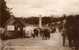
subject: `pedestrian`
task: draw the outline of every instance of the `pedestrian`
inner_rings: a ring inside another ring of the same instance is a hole
[[[34,29],[34,33],[35,37],[38,37],[38,33],[39,33],[37,29]]]
[[[79,16],[71,16],[69,17],[68,18],[66,24],[66,29],[67,31],[66,32],[68,37],[69,43],[69,47],[72,47],[70,48],[75,47],[75,50],[79,50]]]
[[[66,39],[67,37],[64,29],[62,33],[63,41],[63,45],[65,48],[66,44],[65,46],[66,43]]]
[[[44,38],[47,39],[45,40],[50,39],[50,33],[49,29],[44,29]]]
[[[70,17],[66,18],[65,28],[66,30],[64,36],[65,38],[65,34],[67,38],[69,43],[69,46],[71,49],[74,45],[74,39],[75,35],[74,37],[75,32],[74,34],[74,28],[75,20],[73,19],[76,19],[72,16],[68,16]],[[64,39],[63,38],[63,40],[64,40]]]
[[[4,48],[4,40],[3,42],[4,35],[3,37],[5,29],[1,27],[0,28],[0,50],[3,50]]]

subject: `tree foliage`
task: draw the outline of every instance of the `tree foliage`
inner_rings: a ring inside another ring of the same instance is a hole
[[[7,22],[7,18],[8,20],[10,16],[10,12],[9,9],[6,4],[6,1],[4,0],[0,0],[0,25],[2,26],[5,22],[6,20]]]

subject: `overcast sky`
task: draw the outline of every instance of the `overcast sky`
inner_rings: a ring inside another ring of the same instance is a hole
[[[10,11],[12,11],[14,15],[18,17],[23,16],[25,17],[30,16],[36,16],[40,15],[45,16],[55,15],[60,16],[64,14],[68,14],[66,15],[73,14],[79,14],[79,0],[6,0],[7,2],[7,6],[10,8],[14,8]]]

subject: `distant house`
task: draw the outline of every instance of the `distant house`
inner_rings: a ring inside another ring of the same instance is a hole
[[[16,18],[12,16],[13,17],[11,17],[5,22],[4,26],[7,30],[8,31],[19,31],[26,25],[22,19],[18,18]]]
[[[9,18],[5,23],[5,24],[3,25],[5,29],[5,34],[8,38],[9,36],[11,37],[11,36],[16,36],[16,37],[20,35],[20,36],[23,35],[23,27],[25,27],[26,24],[24,22],[21,18],[16,18],[12,16],[12,17]],[[12,35],[10,36],[10,35]]]

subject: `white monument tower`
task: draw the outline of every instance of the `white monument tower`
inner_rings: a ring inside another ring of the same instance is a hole
[[[41,29],[42,25],[42,17],[43,16],[39,15],[39,26]]]

